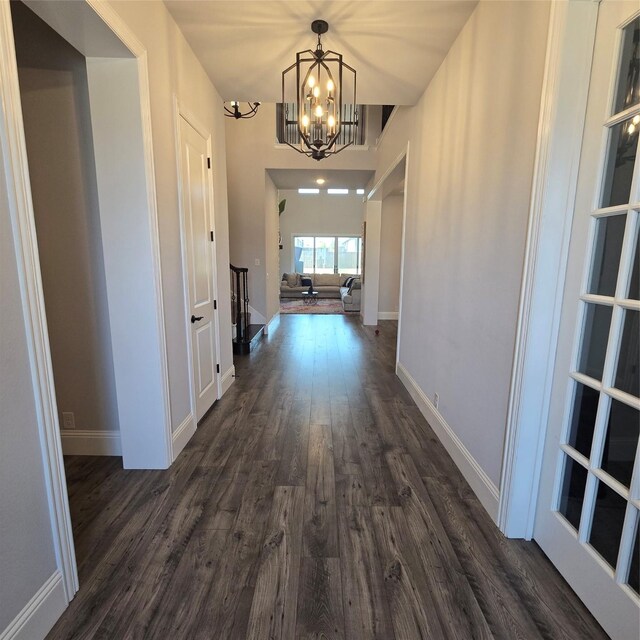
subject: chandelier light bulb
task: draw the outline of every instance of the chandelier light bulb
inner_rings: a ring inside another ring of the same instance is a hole
[[[309,124],[309,118],[306,114],[302,116],[302,121],[301,119],[302,125],[305,129],[308,128]]]
[[[246,110],[241,110],[241,102],[235,100],[223,103],[224,115],[227,117],[232,117],[237,120],[240,119],[248,119],[253,117],[256,115],[261,103],[257,101],[251,102],[246,102]]]
[[[313,96],[317,98],[319,97],[320,93],[320,87],[316,85],[313,89]]]
[[[635,125],[636,125],[640,124],[640,115],[636,115],[632,120],[632,124]]]
[[[310,75],[308,79],[308,86],[311,88],[313,88],[315,84],[315,80],[314,76]]]
[[[331,114],[328,118],[328,126],[333,129],[335,127],[336,121],[334,116],[332,115]]]
[[[330,94],[334,89],[334,84],[332,80],[330,78],[327,83],[327,89]]]
[[[632,122],[628,127],[628,134],[630,135],[634,133],[636,129],[635,125]]]
[[[315,109],[315,113],[316,117],[321,118],[322,118],[324,111],[323,113],[323,109],[319,104]]]

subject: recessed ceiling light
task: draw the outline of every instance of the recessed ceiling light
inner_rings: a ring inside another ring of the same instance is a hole
[[[365,191],[366,190],[361,188],[356,190],[357,195],[364,195]]]
[[[330,189],[332,188],[326,190],[328,194],[339,195],[349,194],[349,189],[339,188]]]
[[[319,185],[323,185],[325,183],[325,179],[321,178],[318,178],[316,181],[317,184]]]
[[[299,194],[317,194],[319,193],[319,189],[313,188],[299,188],[298,191]]]

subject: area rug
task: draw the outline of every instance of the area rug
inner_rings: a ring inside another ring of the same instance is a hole
[[[293,300],[284,300],[280,302],[280,312],[284,314],[343,314],[344,312],[341,301],[337,299],[318,299],[316,304],[306,304],[302,299],[295,299]]]

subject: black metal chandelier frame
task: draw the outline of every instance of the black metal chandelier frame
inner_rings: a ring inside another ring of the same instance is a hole
[[[353,104],[355,110],[356,100],[356,70],[344,62],[341,54],[330,50],[324,51],[321,42],[321,35],[328,31],[329,25],[325,20],[314,20],[311,25],[311,29],[318,37],[316,49],[301,51],[296,54],[296,61],[282,72],[282,94],[284,130],[289,125],[296,124],[300,138],[300,147],[285,141],[290,147],[303,154],[318,160],[331,156],[354,144],[358,121],[357,109],[351,121],[343,121],[343,76],[344,72],[353,74]],[[287,76],[294,68],[296,73],[296,106],[294,114],[290,114],[286,96],[285,85]],[[350,127],[351,134],[348,142],[338,145],[342,129],[346,124]],[[326,76],[327,96],[320,101],[322,77]]]
[[[248,119],[255,116],[261,103],[259,102],[247,102],[249,110],[243,114],[240,109],[240,102],[236,101],[230,102],[231,110],[225,103],[224,106],[225,116],[237,119]]]

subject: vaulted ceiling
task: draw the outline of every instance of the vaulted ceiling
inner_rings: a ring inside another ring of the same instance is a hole
[[[364,104],[415,104],[437,70],[462,27],[477,4],[477,0],[314,0],[165,0],[165,3],[224,100],[279,102],[281,93],[281,72],[295,61],[295,52],[315,47],[316,37],[309,28],[313,19],[323,19],[329,22],[330,30],[323,38],[323,46],[343,54],[345,62],[354,67],[358,74],[358,102]]]

